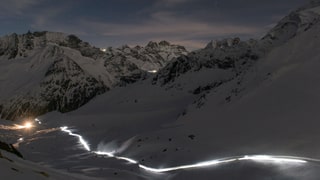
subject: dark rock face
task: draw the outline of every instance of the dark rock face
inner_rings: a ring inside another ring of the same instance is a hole
[[[51,111],[57,110],[61,112],[68,112],[78,108],[86,103],[94,97],[107,91],[109,89],[104,84],[93,77],[85,73],[83,69],[73,61],[65,56],[58,59],[51,65],[46,73],[44,78],[37,89],[22,96],[16,96],[6,103],[1,112],[1,118],[15,120],[24,117],[35,117]]]
[[[42,90],[40,95],[45,101],[49,102],[48,107],[49,110],[58,110],[61,112],[67,112],[78,108],[86,103],[95,96],[104,93],[108,88],[101,82],[97,80],[93,77],[85,73],[84,70],[71,59],[67,58],[62,58],[57,60],[56,60],[48,70],[43,81],[40,85]]]
[[[66,42],[61,42],[60,45],[62,46],[69,47],[76,50],[80,51],[81,55],[95,59],[99,58],[99,57],[103,56],[103,52],[101,52],[99,48],[94,47],[90,46],[87,42],[84,42],[76,36],[74,35],[68,35],[66,38]]]
[[[16,57],[18,53],[18,40],[17,33],[16,35],[15,33],[11,35],[6,37],[7,42],[0,41],[0,56],[6,56],[9,58],[7,59],[12,59]]]
[[[0,149],[6,151],[10,153],[12,153],[18,156],[18,157],[23,158],[22,154],[18,151],[16,150],[12,144],[8,144],[4,142],[1,142],[0,140]],[[0,153],[0,158],[2,158],[1,151]]]
[[[180,76],[180,75],[185,73],[194,68],[197,68],[198,64],[192,60],[189,56],[182,56],[178,58],[173,62],[169,64],[162,70],[158,73],[156,77],[154,77],[153,82],[154,84],[158,82],[157,81],[162,85],[163,85],[171,81],[174,81],[175,78]]]

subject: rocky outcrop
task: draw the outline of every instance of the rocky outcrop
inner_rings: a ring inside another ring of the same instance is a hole
[[[7,151],[7,152],[12,153],[16,155],[21,158],[23,158],[22,154],[11,144],[6,144],[8,143],[2,142],[0,140],[0,151],[1,150]],[[3,156],[2,157],[1,151],[0,152],[0,158],[4,158],[10,161],[13,161],[9,159]]]

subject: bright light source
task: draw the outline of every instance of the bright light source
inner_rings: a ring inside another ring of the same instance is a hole
[[[14,128],[19,129],[32,129],[30,128],[34,127],[33,123],[32,123],[28,121],[26,122],[22,125],[17,125],[16,123]]]
[[[31,122],[27,122],[24,124],[24,128],[29,129],[33,127],[33,126]]]
[[[33,120],[39,124],[42,124],[40,120],[36,118]]]
[[[157,73],[157,70],[149,70],[151,71],[147,71],[150,73]]]

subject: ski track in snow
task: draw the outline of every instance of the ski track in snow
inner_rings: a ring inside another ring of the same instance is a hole
[[[82,136],[74,133],[66,126],[63,127],[60,127],[61,131],[67,133],[71,136],[77,137],[80,143],[83,147],[85,149],[89,152],[96,153],[94,154],[100,155],[109,156],[108,157],[126,161],[133,164],[137,164],[140,168],[150,172],[157,173],[161,173],[185,169],[199,168],[211,166],[216,166],[221,164],[225,164],[237,161],[253,161],[263,163],[286,164],[292,164],[303,165],[311,161],[316,162],[320,162],[320,160],[311,158],[291,156],[285,156],[263,155],[249,155],[229,157],[224,158],[205,161],[188,165],[183,165],[174,167],[164,168],[154,168],[146,166],[131,158],[118,156],[114,154],[115,151],[111,152],[95,151],[91,151],[88,141],[87,143]]]

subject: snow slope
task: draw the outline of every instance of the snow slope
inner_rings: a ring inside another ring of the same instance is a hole
[[[51,169],[47,167],[44,167],[38,164],[33,163],[29,161],[24,160],[12,154],[2,151],[0,151],[0,164],[1,174],[2,178],[7,179],[17,180],[26,179],[32,179],[36,180],[45,179],[51,179],[55,180],[62,179],[72,179],[70,180],[77,179],[97,179],[95,178],[88,177],[81,175],[73,174],[61,171]]]

